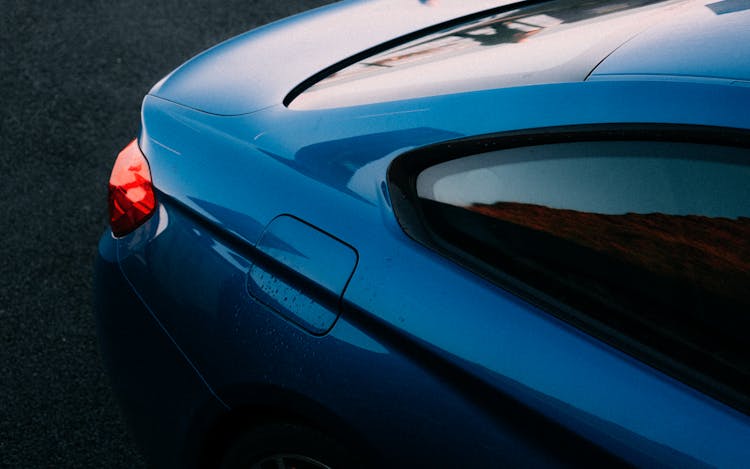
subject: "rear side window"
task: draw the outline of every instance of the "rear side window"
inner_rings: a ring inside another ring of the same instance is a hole
[[[750,159],[747,149],[704,144],[640,140],[568,142],[503,149],[441,162],[420,171],[413,179],[415,202],[431,243],[503,285],[589,329],[615,331],[606,334],[629,351],[662,358],[660,363],[672,372],[710,388],[743,408],[750,393],[750,347],[746,347],[750,328]]]

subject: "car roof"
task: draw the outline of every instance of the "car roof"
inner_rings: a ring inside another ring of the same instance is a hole
[[[745,82],[750,86],[750,3],[746,0],[709,1],[691,2],[691,6],[663,23],[656,25],[641,33],[616,50],[592,72],[591,79],[614,79],[667,77],[674,79],[728,80],[734,82]]]

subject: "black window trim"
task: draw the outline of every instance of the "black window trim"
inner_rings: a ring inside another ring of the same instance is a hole
[[[401,227],[410,238],[550,314],[646,364],[746,414],[750,414],[750,395],[744,394],[714,378],[699,372],[667,355],[648,346],[585,313],[571,307],[482,260],[468,254],[456,246],[445,241],[431,229],[422,213],[416,189],[416,178],[424,169],[447,161],[494,151],[519,147],[562,143],[604,141],[643,141],[706,144],[750,149],[750,130],[746,129],[680,124],[627,123],[623,124],[594,124],[538,128],[475,136],[431,145],[408,151],[395,159],[388,168],[387,181],[393,210]]]

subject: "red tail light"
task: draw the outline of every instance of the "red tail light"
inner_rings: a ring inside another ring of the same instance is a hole
[[[137,140],[134,140],[119,153],[114,165],[109,182],[109,205],[110,223],[113,234],[118,237],[126,235],[142,224],[154,213],[156,204],[149,166],[147,160],[138,147]]]

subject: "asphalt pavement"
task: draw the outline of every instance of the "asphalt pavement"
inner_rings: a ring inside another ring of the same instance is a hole
[[[115,156],[137,133],[141,98],[162,76],[195,54],[223,40],[273,20],[329,2],[322,0],[164,0],[157,2],[126,0],[72,0],[64,3],[35,0],[3,0],[0,18],[0,283],[0,467],[136,468],[145,466],[127,432],[100,360],[91,305],[92,269],[98,239],[106,225],[106,185]]]

